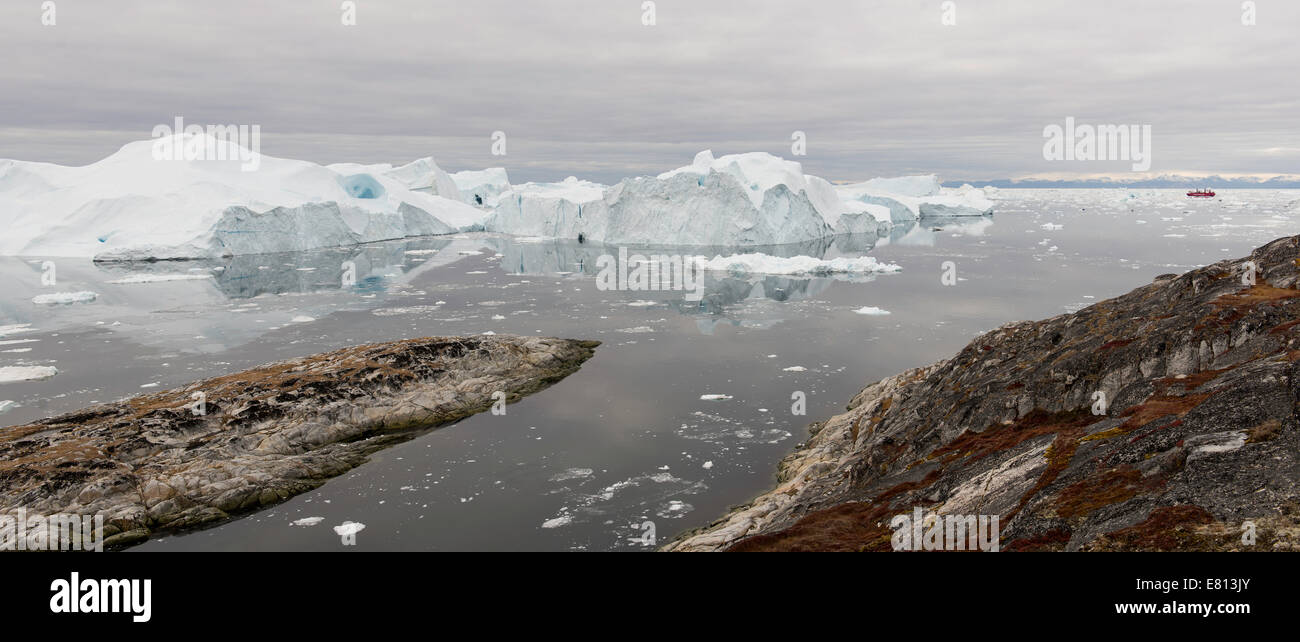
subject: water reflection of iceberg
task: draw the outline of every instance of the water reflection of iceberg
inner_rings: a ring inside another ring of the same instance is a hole
[[[344,289],[345,281],[361,293],[384,291],[390,282],[422,267],[434,256],[452,243],[451,239],[428,238],[371,244],[363,246],[302,252],[237,255],[220,260],[192,261],[184,263],[189,271],[200,268],[213,274],[213,283],[227,299],[246,299],[268,294],[310,293]],[[176,267],[163,262],[149,263],[131,263],[95,264],[109,277],[175,274]]]
[[[833,277],[796,277],[758,274],[748,275],[717,272],[703,272],[703,297],[698,301],[687,300],[684,292],[673,292],[667,304],[681,314],[698,317],[702,333],[709,334],[719,323],[749,327],[765,327],[782,321],[771,316],[780,308],[759,309],[752,303],[761,302],[782,303],[807,299],[824,291],[840,278],[859,282],[873,280],[875,275],[845,275]],[[573,240],[500,237],[484,241],[502,254],[501,268],[515,274],[548,275],[580,274],[593,277],[598,273],[597,262],[602,255],[617,256],[621,247],[627,247],[629,255],[669,255],[704,256],[729,255],[738,252],[735,248],[652,246],[610,246],[595,244],[581,244]],[[846,254],[861,255],[863,251],[845,249],[840,238],[826,238],[795,244],[746,248],[746,252],[757,252],[780,257],[808,256],[823,258]],[[876,240],[875,235],[865,234],[849,240],[851,248],[870,248]],[[645,296],[659,291],[628,293],[634,296]]]
[[[705,246],[653,246],[592,244],[563,239],[516,238],[501,236],[482,240],[502,255],[501,268],[515,274],[549,275],[580,274],[593,275],[597,273],[596,260],[603,255],[617,256],[621,247],[626,247],[629,254],[654,255],[702,256],[732,255],[741,251],[766,254],[779,257],[809,256],[824,257],[833,245],[833,238],[823,238],[795,244],[747,247],[743,249]]]
[[[964,216],[960,217],[928,217],[920,220],[897,224],[891,229],[888,237],[881,240],[880,245],[892,244],[908,246],[921,246],[932,247],[936,245],[936,235],[940,232],[970,236],[983,236],[993,224],[993,218],[989,216]]]

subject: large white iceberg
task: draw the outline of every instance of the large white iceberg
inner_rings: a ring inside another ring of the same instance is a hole
[[[737,246],[794,243],[835,234],[827,218],[838,217],[843,207],[831,184],[803,175],[800,164],[763,153],[738,154],[715,158],[707,151],[699,153],[692,164],[654,177],[630,178],[608,187],[571,178],[559,184],[525,184],[501,195],[495,213],[484,223],[487,230],[521,235],[569,238],[608,243]]]
[[[835,186],[840,198],[847,202],[859,202],[888,208],[893,222],[929,217],[974,216],[984,216],[992,213],[994,205],[984,192],[968,185],[958,189],[941,188],[937,178],[932,175],[892,178],[879,178],[857,183]]]
[[[894,194],[912,197],[925,197],[940,194],[941,186],[937,175],[930,174],[928,175],[917,175],[887,178],[875,178],[855,185],[860,189],[867,192]]]
[[[337,165],[326,167],[306,161],[282,159],[262,155],[255,171],[244,171],[249,152],[233,142],[202,134],[178,134],[168,141],[176,150],[195,144],[220,152],[203,156],[230,160],[163,160],[155,152],[160,139],[130,143],[105,159],[82,168],[0,159],[0,207],[7,228],[0,238],[0,255],[156,259],[187,258],[314,249],[415,236],[449,233],[481,222],[485,213],[464,203],[449,176],[427,158],[401,167]]]
[[[570,178],[560,183],[534,183],[512,186],[500,193],[494,213],[484,222],[485,230],[517,235],[565,238],[612,244],[636,244],[746,246],[798,243],[839,234],[886,233],[893,223],[925,217],[988,214],[993,206],[978,190],[942,190],[935,175],[880,178],[849,185],[834,185],[821,178],[803,173],[801,164],[764,153],[747,153],[715,157],[707,150],[699,153],[691,164],[653,177],[628,178],[611,187]]]

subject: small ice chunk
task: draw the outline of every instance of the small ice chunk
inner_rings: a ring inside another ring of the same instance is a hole
[[[546,528],[548,529],[555,528],[567,525],[572,522],[572,517],[568,515],[563,515],[558,517],[546,520],[542,524],[542,528]]]
[[[887,315],[892,314],[888,311],[880,308],[872,306],[865,306],[858,309],[854,310],[855,314],[876,316],[883,315]]]
[[[88,291],[80,291],[78,292],[62,292],[38,295],[32,298],[32,303],[39,305],[65,305],[79,303],[86,303],[93,302],[97,297],[96,293]]]
[[[333,527],[333,529],[337,535],[342,536],[354,535],[358,533],[366,527],[366,525],[362,523],[349,521],[345,521],[343,524]]]

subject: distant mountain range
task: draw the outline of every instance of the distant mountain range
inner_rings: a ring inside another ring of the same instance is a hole
[[[965,183],[980,186],[990,185],[1000,188],[1084,188],[1149,189],[1172,188],[1178,189],[1202,187],[1234,189],[1300,189],[1300,175],[1250,176],[1225,177],[1220,175],[1194,176],[1172,174],[1167,175],[1132,177],[1112,177],[1108,176],[1076,178],[1032,176],[1028,177],[982,181],[943,181],[943,187],[958,187]]]

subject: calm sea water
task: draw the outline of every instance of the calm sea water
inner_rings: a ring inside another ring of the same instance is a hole
[[[602,292],[594,280],[596,256],[618,250],[560,241],[521,242],[488,234],[388,243],[358,249],[246,257],[221,262],[110,266],[57,258],[58,287],[41,287],[42,259],[1,258],[0,365],[53,365],[60,374],[44,381],[0,384],[0,402],[13,401],[0,420],[6,426],[262,363],[367,342],[433,335],[491,332],[598,339],[604,343],[578,373],[496,415],[480,414],[379,453],[367,464],[278,506],[200,532],[151,540],[135,550],[347,550],[331,527],[349,521],[366,524],[356,539],[356,550],[651,550],[644,537],[650,522],[660,543],[682,530],[704,525],[772,485],[777,462],[804,439],[808,423],[835,415],[865,383],[950,356],[979,333],[1010,321],[1055,316],[1125,292],[1160,275],[1244,255],[1263,242],[1300,232],[1297,191],[1225,191],[1215,200],[1197,201],[1171,190],[1003,190],[993,218],[930,220],[898,228],[886,239],[846,237],[799,247],[763,248],[775,255],[870,256],[902,266],[902,272],[857,280],[711,275],[703,302],[686,301],[681,292]],[[100,295],[92,304],[37,306],[30,299],[40,293],[84,290]],[[109,283],[140,272],[212,278],[133,284]],[[340,287],[344,261],[356,265],[357,286]],[[956,268],[956,286],[941,283],[945,261]],[[793,396],[806,396],[806,415],[793,413]],[[883,308],[889,315],[857,314],[864,305]],[[293,525],[308,516],[324,518],[313,526]]]

